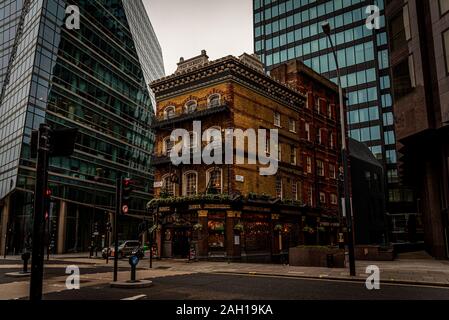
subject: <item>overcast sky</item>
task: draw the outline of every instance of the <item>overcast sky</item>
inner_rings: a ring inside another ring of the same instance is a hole
[[[237,56],[244,52],[253,53],[252,8],[252,0],[143,0],[154,29],[157,35],[163,51],[166,75],[174,72],[180,57],[189,58],[200,54],[201,50],[205,49],[212,60],[231,54]]]

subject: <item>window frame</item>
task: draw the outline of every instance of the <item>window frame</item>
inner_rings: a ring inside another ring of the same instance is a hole
[[[197,195],[198,193],[198,172],[193,170],[192,170],[185,172],[183,175],[183,196],[193,196],[188,194],[188,183],[187,185],[188,180],[187,179],[189,175],[194,174],[195,176],[195,193],[192,195]]]

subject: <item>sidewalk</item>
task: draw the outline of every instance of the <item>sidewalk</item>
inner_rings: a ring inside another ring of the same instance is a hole
[[[170,259],[164,260],[153,260],[153,270],[163,270],[175,272],[200,273],[224,273],[248,275],[257,275],[322,279],[342,280],[353,281],[361,281],[365,282],[369,274],[366,273],[366,267],[372,265],[379,266],[381,282],[382,283],[435,286],[449,287],[449,261],[445,260],[436,260],[423,253],[401,255],[394,261],[356,261],[356,277],[351,277],[347,268],[343,269],[331,268],[302,267],[274,264],[235,263],[198,261],[200,262],[189,262],[185,260],[176,260]],[[94,263],[98,265],[104,264],[104,260],[84,258],[63,258],[74,263]],[[140,261],[139,268],[149,268],[149,259]],[[120,264],[125,264],[122,260]]]

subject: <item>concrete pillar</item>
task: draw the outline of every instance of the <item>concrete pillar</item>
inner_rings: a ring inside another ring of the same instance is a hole
[[[7,239],[7,232],[9,217],[9,203],[10,197],[6,197],[4,201],[4,204],[1,211],[0,222],[0,236],[1,234],[0,243],[0,254],[1,256],[5,255],[5,247]]]
[[[60,254],[64,253],[65,249],[66,232],[67,210],[67,202],[61,200],[58,218],[58,226],[57,247],[57,253]]]

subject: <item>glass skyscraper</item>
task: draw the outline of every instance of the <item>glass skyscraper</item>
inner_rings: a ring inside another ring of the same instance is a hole
[[[397,159],[394,123],[387,37],[384,14],[384,0],[253,0],[254,16],[254,37],[255,53],[259,55],[268,70],[280,63],[293,59],[301,59],[305,64],[333,81],[337,82],[336,64],[328,40],[321,27],[322,22],[328,21],[331,25],[333,42],[336,47],[342,78],[342,82],[347,94],[347,116],[349,136],[359,141],[366,143],[376,157],[384,163],[390,196],[390,205],[389,210],[394,211],[396,206],[395,202],[412,200],[406,196],[396,197],[399,192]],[[366,22],[373,12],[366,9],[373,4],[379,9],[379,30],[367,27]]]
[[[151,196],[153,182],[150,166],[154,137],[150,130],[153,108],[147,81],[164,75],[160,46],[140,0],[131,5],[118,0],[8,0],[0,2],[0,146],[0,198],[2,242],[2,252],[7,247],[9,252],[20,252],[29,240],[32,215],[35,161],[30,156],[30,133],[46,121],[52,128],[77,127],[79,131],[74,155],[69,158],[52,158],[50,164],[49,185],[52,191],[53,200],[50,207],[48,228],[49,234],[48,244],[57,252],[86,250],[93,234],[98,242],[105,233],[105,226],[114,211],[115,199],[115,179],[120,175],[132,178],[136,185],[130,213],[137,215],[145,213],[145,205]],[[80,9],[80,29],[66,28],[66,7],[74,4]],[[119,230],[124,236],[131,234],[133,224],[122,218]]]

